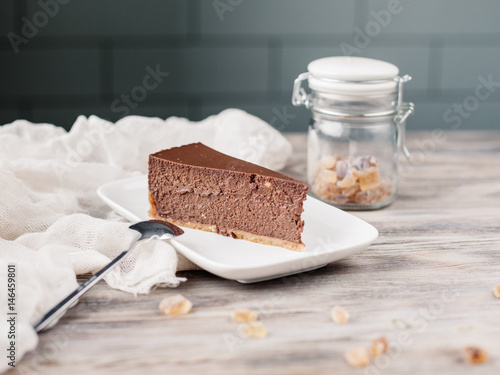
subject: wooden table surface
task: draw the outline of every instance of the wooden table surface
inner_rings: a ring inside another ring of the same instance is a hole
[[[260,283],[245,285],[219,278],[203,271],[193,271],[181,273],[189,280],[176,289],[158,289],[147,295],[135,296],[111,289],[103,281],[82,298],[79,304],[68,312],[55,328],[41,335],[38,348],[24,358],[10,374],[232,374],[500,374],[500,300],[493,296],[493,286],[500,282],[500,132],[460,132],[444,134],[418,133],[409,135],[409,147],[414,153],[414,163],[403,165],[399,196],[395,203],[383,210],[351,213],[373,224],[381,235],[369,249],[316,271]],[[229,317],[234,308],[243,306],[258,310],[270,333],[267,339],[242,339],[238,334],[238,326]],[[364,368],[352,368],[344,360],[344,351],[357,346],[369,347],[373,339],[383,335],[390,341],[390,351]],[[172,318],[162,317],[157,307],[161,298],[180,292],[194,303],[193,311],[187,316]],[[297,149],[285,172],[304,181],[305,175],[305,135],[292,134],[288,136]],[[479,365],[469,365],[462,360],[460,350],[467,345],[480,346],[489,352],[489,362]],[[339,303],[350,312],[351,319],[347,324],[339,325],[331,322],[330,309]]]

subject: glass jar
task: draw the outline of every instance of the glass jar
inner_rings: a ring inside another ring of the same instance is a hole
[[[296,106],[305,105],[312,113],[308,134],[308,180],[312,193],[322,200],[342,209],[357,210],[377,209],[389,205],[396,197],[398,185],[398,161],[401,150],[409,159],[409,153],[405,145],[405,120],[414,110],[414,103],[403,103],[403,84],[412,78],[407,75],[400,77],[398,68],[392,64],[377,60],[355,57],[326,57],[308,64],[308,72],[300,75],[295,81],[292,102]],[[308,92],[302,85],[307,80],[309,88]]]

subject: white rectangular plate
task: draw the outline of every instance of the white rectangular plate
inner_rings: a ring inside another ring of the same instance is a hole
[[[169,241],[178,251],[191,261],[207,271],[224,278],[235,280],[245,283],[261,281],[315,269],[350,255],[366,248],[378,237],[378,232],[373,226],[354,216],[320,201],[308,195],[302,217],[305,223],[302,239],[306,246],[302,253],[278,247],[259,244],[199,230],[183,228],[186,233]],[[132,222],[149,220],[148,213],[149,209],[147,176],[138,176],[105,184],[98,189],[98,195],[112,208]]]

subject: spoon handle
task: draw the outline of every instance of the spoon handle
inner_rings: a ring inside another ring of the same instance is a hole
[[[131,245],[128,250],[124,251],[116,257],[109,263],[107,265],[97,272],[84,282],[76,289],[44,315],[40,321],[34,326],[35,331],[39,332],[46,328],[57,318],[63,313],[95,284],[100,280],[117,264],[124,258],[135,245],[137,243],[137,239]]]

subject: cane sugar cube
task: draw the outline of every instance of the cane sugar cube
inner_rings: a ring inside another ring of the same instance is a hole
[[[174,316],[185,315],[189,313],[192,308],[192,304],[190,301],[180,294],[177,294],[172,296],[164,298],[159,304],[159,308],[164,315],[169,316]]]
[[[360,190],[363,191],[371,190],[377,188],[380,184],[380,175],[378,167],[370,167],[366,169],[358,172],[358,176],[360,185]]]

